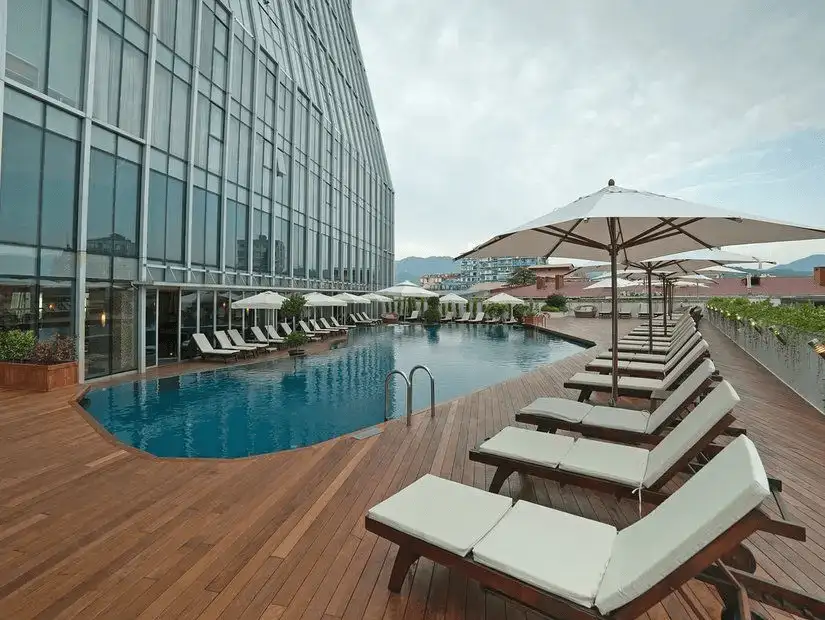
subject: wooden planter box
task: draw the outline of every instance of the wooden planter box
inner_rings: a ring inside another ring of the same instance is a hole
[[[46,392],[56,389],[77,384],[78,380],[78,367],[76,361],[52,365],[47,365],[20,363],[0,362],[0,387],[33,391]]]

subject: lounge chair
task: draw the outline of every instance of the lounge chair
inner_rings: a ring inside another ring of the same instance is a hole
[[[591,304],[585,304],[574,307],[574,316],[577,318],[594,318],[598,315],[598,310],[596,306]]]
[[[276,346],[270,346],[284,343],[283,339],[279,337],[277,340],[273,340],[266,337],[261,329],[256,326],[251,327],[251,331],[256,340],[256,344],[262,344],[266,346],[266,352],[272,352],[278,350]]]
[[[619,350],[618,355],[618,360],[637,361],[643,361],[657,363],[665,363],[667,362],[686,348],[688,349],[702,340],[702,336],[700,332],[696,331],[691,335],[667,348],[657,347],[654,346],[654,351],[659,350],[664,350],[664,353],[650,353],[644,348],[640,349],[636,348],[630,351],[625,351]],[[609,351],[605,351],[598,354],[596,359],[612,359],[612,353]]]
[[[371,317],[364,312],[360,313],[361,318],[362,318],[367,321],[374,325],[377,325],[381,323],[381,319],[375,319]]]
[[[650,503],[658,503],[666,496],[660,490],[714,442],[734,421],[731,411],[740,399],[728,381],[722,381],[652,449],[541,432],[517,427],[507,427],[469,452],[469,460],[497,467],[488,490],[496,493],[512,473],[528,474],[564,485],[577,486],[632,499],[641,492],[641,499]],[[719,450],[712,448],[707,452],[711,455]]]
[[[237,329],[230,329],[227,333],[233,345],[237,347],[244,347],[248,346],[255,347],[257,351],[265,350],[271,349],[267,343],[258,343],[246,342],[240,334]]]
[[[718,456],[646,516],[619,532],[613,526],[523,501],[516,501],[428,474],[372,508],[365,517],[365,529],[399,546],[388,582],[389,591],[399,592],[414,561],[423,556],[539,613],[562,620],[602,619],[629,620],[641,615],[691,579],[698,578],[715,586],[733,612],[738,601],[747,616],[748,597],[792,611],[794,606],[812,611],[809,617],[821,617],[825,602],[796,589],[785,588],[745,571],[722,564],[743,548],[740,544],[753,533],[762,531],[799,540],[805,537],[804,527],[768,516],[771,488],[757,451],[749,438],[741,437],[730,443]],[[415,587],[407,596],[418,597]]]
[[[632,311],[635,304],[624,302],[619,304],[618,313],[619,318],[632,318]]]
[[[239,345],[235,345],[229,338],[226,333],[220,330],[215,331],[215,336],[221,348],[225,350],[234,350],[249,355],[256,355],[258,349],[256,346],[248,345],[241,346]]]
[[[350,312],[349,318],[350,316],[350,320],[354,325],[361,326],[368,325],[369,323],[359,318],[354,314]]]
[[[277,329],[272,325],[265,325],[266,334],[270,342],[274,342],[276,343],[280,342],[284,342],[284,339],[277,333]]]
[[[652,353],[659,354],[666,354],[675,349],[681,346],[684,342],[692,337],[696,330],[681,333],[677,338],[670,342],[658,342],[654,340]],[[624,352],[651,353],[649,341],[644,340],[636,340],[632,341],[619,341],[618,346],[618,352]],[[608,351],[612,351],[612,347],[608,347]]]
[[[405,319],[407,322],[411,322],[419,320],[419,310],[415,310]]]
[[[690,323],[689,317],[683,316],[671,327],[668,328],[668,334],[675,328],[677,328],[683,325],[689,325]],[[643,335],[648,332],[649,324],[643,324],[631,330],[631,333],[639,333]],[[660,322],[654,323],[653,327],[654,333],[660,333],[664,330]]]
[[[452,322],[454,320],[454,316],[453,312],[447,312],[444,317],[440,318],[442,323],[448,322]]]
[[[503,324],[508,325],[513,325],[519,323],[517,322],[519,321],[512,317],[510,317],[502,321]]]
[[[328,330],[339,333],[340,334],[344,334],[348,332],[348,328],[342,327],[336,327],[330,324],[324,317],[318,319],[318,323],[320,323],[321,327]]]
[[[675,327],[673,330],[669,330],[667,334],[654,331],[652,335],[654,342],[670,343],[685,333],[692,333],[696,329],[694,324],[684,324]],[[622,337],[620,342],[630,342],[634,341],[643,342],[647,342],[651,335],[646,331],[639,332],[632,332]]]
[[[612,316],[612,302],[601,302],[599,305],[599,318],[608,318]]]
[[[664,379],[684,359],[693,355],[696,349],[702,349],[698,355],[708,355],[707,347],[701,344],[706,341],[701,340],[688,347],[684,346],[666,362],[654,362],[623,360],[619,360],[617,370],[619,375],[624,376],[647,377],[658,379]],[[612,373],[612,359],[602,359],[596,358],[585,366],[587,371],[606,373]]]
[[[683,415],[696,401],[710,390],[714,380],[715,367],[711,359],[705,359],[690,375],[651,412],[643,410],[594,405],[556,397],[541,397],[523,408],[514,416],[517,422],[536,425],[538,431],[553,432],[560,430],[576,432],[588,437],[633,444],[654,444],[661,440],[661,433]]]
[[[650,399],[654,392],[672,390],[700,363],[703,358],[709,355],[707,342],[703,339],[697,346],[693,347],[689,353],[661,379],[629,376],[619,376],[618,381],[619,396],[631,396]],[[563,385],[567,388],[581,390],[579,400],[586,401],[594,391],[599,392],[612,392],[612,376],[609,372],[604,374],[581,372],[575,374]]]
[[[199,351],[200,357],[204,359],[214,358],[215,359],[221,359],[225,362],[232,357],[237,362],[239,355],[239,351],[231,349],[217,349],[213,348],[207,337],[201,333],[194,333],[193,339]]]
[[[309,328],[305,321],[299,319],[298,324],[299,329],[311,338],[316,337],[325,338],[331,332],[316,332]]]
[[[330,317],[330,322],[332,326],[346,331],[349,331],[350,327],[349,326],[341,325],[337,320],[335,317]]]
[[[476,314],[475,318],[468,321],[468,323],[482,323],[484,319],[485,314],[484,312],[480,312]]]
[[[497,317],[491,317],[484,319],[483,323],[488,324],[497,324],[501,322],[501,318]]]
[[[286,336],[289,336],[293,331],[287,323],[283,322],[279,325]],[[310,341],[317,341],[321,339],[320,336],[305,334],[309,337]]]
[[[315,319],[308,319],[308,323],[310,328],[313,333],[328,334],[334,334],[339,332],[339,329],[329,328],[325,328],[321,327]]]
[[[461,318],[455,320],[456,323],[465,323],[469,322],[471,317],[471,313],[469,312],[465,312],[462,316]]]

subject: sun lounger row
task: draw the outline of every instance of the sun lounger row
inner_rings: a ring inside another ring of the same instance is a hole
[[[368,326],[380,324],[382,321],[379,319],[374,319],[365,314],[361,312],[362,313],[349,313],[349,320],[352,326]]]
[[[825,601],[793,588],[787,588],[753,575],[754,557],[741,543],[754,532],[761,531],[804,541],[805,528],[787,520],[787,508],[780,499],[781,482],[768,478],[754,445],[734,423],[739,397],[731,384],[719,377],[705,341],[693,323],[679,320],[659,353],[620,352],[620,392],[661,401],[652,411],[611,407],[560,398],[540,398],[518,412],[515,421],[535,425],[535,430],[509,426],[471,450],[469,460],[496,467],[488,492],[427,474],[371,509],[365,518],[365,529],[400,545],[389,580],[389,590],[399,592],[411,564],[422,556],[463,573],[490,589],[555,618],[636,618],[690,579],[698,578],[716,587],[729,611],[747,616],[747,597],[799,614],[823,618]],[[639,501],[640,520],[620,532],[611,525],[497,494],[508,477],[515,472]],[[567,383],[588,392],[610,389],[610,374],[578,373]],[[613,371],[605,353],[587,367],[600,373]],[[684,473],[689,477],[676,491],[668,483]],[[714,442],[723,435],[736,437],[725,446]],[[642,517],[641,502],[656,507]],[[580,437],[554,434],[559,430],[578,433]]]

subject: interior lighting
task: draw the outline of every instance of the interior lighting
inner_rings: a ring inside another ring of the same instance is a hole
[[[820,357],[825,358],[825,344],[818,339],[814,338],[808,342],[809,346],[812,348],[815,353],[817,353]]]
[[[760,325],[753,319],[751,319],[750,322],[751,327],[758,333],[762,334],[762,329]]]
[[[770,330],[781,344],[786,344],[786,340],[779,330],[778,330],[776,326],[772,326],[771,325]]]

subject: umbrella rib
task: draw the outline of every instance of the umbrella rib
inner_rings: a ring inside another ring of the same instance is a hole
[[[691,233],[684,230],[684,226],[703,220],[705,218],[695,218],[679,224],[674,223],[675,218],[660,218],[681,233],[709,249],[713,249],[714,246],[706,243]]]
[[[581,219],[578,219],[573,225],[557,242],[549,251],[545,256],[551,256],[565,240],[574,236],[578,239],[583,238],[579,235],[574,235],[573,232],[579,225],[582,221]]]
[[[556,250],[565,240],[569,240],[575,244],[578,245],[600,249],[606,249],[606,246],[584,236],[577,234],[573,234],[573,229],[583,220],[579,219],[574,227],[567,231],[551,225],[546,225],[541,228],[537,228],[533,230],[559,238],[559,242],[551,249],[550,253]]]
[[[633,242],[628,242],[626,245],[630,247],[663,240],[683,234],[708,249],[714,248],[694,236],[683,229],[684,226],[689,225],[702,220],[704,218],[694,218],[678,224],[673,223],[676,218],[661,218],[664,226],[672,227],[662,230],[660,225],[647,230],[634,238]]]

